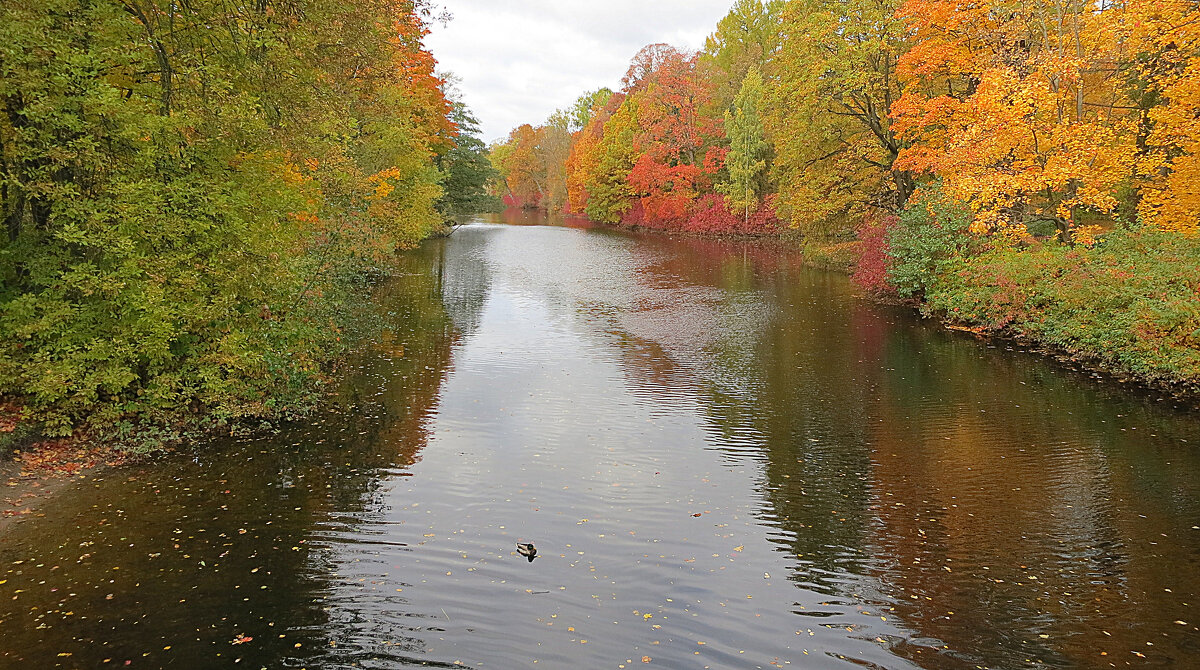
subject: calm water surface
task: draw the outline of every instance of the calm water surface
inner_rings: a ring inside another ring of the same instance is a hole
[[[845,277],[802,268],[795,253],[767,245],[632,235],[578,226],[516,225],[479,221],[410,255],[406,273],[380,290],[385,336],[357,364],[325,415],[270,437],[220,443],[82,481],[0,536],[0,667],[533,668],[987,668],[1200,667],[1200,415],[1144,392],[1131,392],[1012,349],[936,329],[905,312],[857,300]],[[518,539],[537,544],[535,562],[515,554]]]

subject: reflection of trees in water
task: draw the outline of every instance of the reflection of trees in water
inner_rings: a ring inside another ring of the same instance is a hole
[[[433,409],[456,337],[429,271],[406,274],[379,287],[380,315],[387,329],[379,346],[354,360],[333,407],[273,436],[199,447],[195,453],[109,473],[104,479],[61,492],[47,507],[47,517],[10,527],[0,544],[0,580],[25,592],[0,604],[0,662],[42,667],[46,659],[69,658],[71,667],[102,667],[105,658],[159,667],[177,663],[223,667],[238,660],[251,667],[327,666],[420,651],[422,631],[436,616],[409,611],[401,597],[388,600],[389,611],[402,612],[405,623],[380,638],[395,642],[385,650],[363,649],[364,621],[370,616],[342,597],[351,588],[336,572],[346,557],[331,554],[332,543],[353,553],[370,537],[370,525],[387,513],[379,489],[383,477],[416,461],[427,439],[424,420]],[[254,638],[243,644],[231,644],[237,634]],[[350,642],[331,648],[330,639]]]
[[[896,647],[896,654],[942,667],[969,667],[998,658],[1019,666],[1027,657],[1077,667],[1095,659],[1098,629],[1110,630],[1104,641],[1126,653],[1170,627],[1181,600],[1161,587],[1200,550],[1184,520],[1199,518],[1196,483],[1181,475],[1198,469],[1200,431],[1148,398],[1099,387],[1080,392],[1084,378],[1031,357],[999,351],[914,322],[909,314],[848,300],[845,278],[794,269],[783,254],[717,240],[650,240],[635,249],[636,295],[650,296],[662,314],[618,321],[623,363],[635,387],[692,398],[709,419],[713,442],[734,457],[761,456],[769,508],[760,516],[783,531],[775,538],[797,559],[794,579],[821,593],[852,596],[851,601],[891,607],[916,638],[948,643],[951,657],[919,644]],[[766,319],[739,318],[742,299],[761,306]]]
[[[1196,512],[1195,483],[1146,486],[1142,474],[1195,471],[1170,465],[1172,459],[1198,460],[1180,449],[1157,450],[1114,425],[1123,414],[1148,437],[1180,429],[1179,418],[1149,407],[1135,397],[1104,398],[1079,389],[1080,378],[1023,355],[988,350],[953,335],[926,329],[904,328],[889,338],[880,383],[879,421],[872,421],[872,499],[876,517],[870,544],[873,552],[889,558],[877,575],[894,595],[898,614],[923,637],[945,641],[967,659],[1002,659],[1015,667],[1034,657],[1046,663],[1076,667],[1092,665],[1098,654],[1096,630],[1109,630],[1103,642],[1128,653],[1170,626],[1171,597],[1163,597],[1162,581],[1188,553],[1187,548],[1165,538],[1183,536],[1177,526],[1181,500]]]
[[[428,424],[461,334],[447,307],[456,303],[443,294],[454,271],[446,268],[443,243],[435,240],[405,258],[408,270],[381,287],[376,297],[388,325],[377,347],[362,358],[358,373],[349,381],[342,410],[356,428],[352,443],[332,452],[328,467],[341,472],[341,483],[334,487],[328,511],[337,510],[339,515],[322,523],[319,533],[336,539],[337,555],[314,551],[312,558],[321,575],[340,571],[345,581],[327,585],[332,606],[323,604],[322,611],[328,615],[323,634],[337,645],[324,645],[316,662],[323,664],[419,663],[435,667],[452,666],[423,657],[426,634],[437,626],[438,614],[413,611],[399,592],[365,594],[362,584],[348,575],[380,562],[372,546],[387,546],[390,551],[408,551],[387,540],[389,525],[397,521],[395,511],[389,509],[383,485],[396,471],[415,464],[428,441]],[[466,324],[478,324],[478,314],[470,315],[470,308],[456,305]]]
[[[772,503],[793,552],[800,558],[795,579],[830,594],[845,588],[844,573],[860,575],[869,557],[862,553],[867,521],[866,496],[871,468],[865,442],[869,412],[871,387],[861,370],[861,359],[869,354],[859,342],[871,342],[879,325],[860,305],[847,305],[845,280],[815,271],[778,276],[770,288],[773,302],[785,306],[760,342],[758,353],[764,372],[762,430],[766,436],[768,498]]]
[[[689,305],[670,305],[664,296],[659,336],[649,344],[625,350],[624,360],[636,387],[659,388],[672,384],[685,385],[701,398],[699,410],[706,413],[714,443],[735,458],[762,458],[767,499],[774,510],[763,510],[763,518],[781,529],[777,537],[797,558],[797,579],[818,590],[833,594],[845,584],[844,573],[862,573],[862,547],[866,534],[866,502],[869,461],[865,444],[869,387],[856,373],[860,354],[845,342],[878,334],[859,332],[864,326],[850,320],[856,312],[845,310],[847,284],[844,278],[798,268],[797,256],[782,248],[717,240],[648,238],[645,248],[636,249],[640,271],[635,277],[647,295],[657,292],[691,301]],[[654,335],[656,331],[635,320],[636,332]]]
[[[560,213],[548,213],[543,210],[529,210],[521,208],[509,208],[501,212],[476,216],[477,220],[490,223],[502,223],[506,225],[541,226],[550,226],[586,229],[593,229],[602,228],[602,225],[580,216]]]
[[[465,226],[457,229],[451,238],[430,241],[418,252],[423,268],[434,273],[436,284],[431,288],[437,293],[446,312],[456,328],[466,338],[478,330],[481,316],[491,284],[491,269],[487,266],[486,253],[490,229]]]

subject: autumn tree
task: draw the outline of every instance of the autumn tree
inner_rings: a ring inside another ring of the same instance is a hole
[[[1166,0],[1159,2],[1137,1],[1125,3],[1122,39],[1126,42],[1125,52],[1134,85],[1131,97],[1138,114],[1137,147],[1137,182],[1140,188],[1137,213],[1143,221],[1164,229],[1193,234],[1200,232],[1200,8],[1185,0]]]
[[[669,44],[661,43],[655,43],[643,47],[634,55],[626,72],[621,81],[622,91],[627,95],[638,92],[654,80],[657,74],[665,70],[677,67],[689,57]]]
[[[1132,176],[1136,122],[1129,117],[1125,79],[1109,7],[1073,2],[1014,5],[1007,3],[966,3],[955,0],[907,0],[899,11],[913,29],[914,45],[900,60],[899,73],[906,83],[904,95],[893,108],[897,131],[909,145],[896,165],[909,170],[937,175],[948,193],[976,212],[972,230],[1022,236],[1029,221],[1044,220],[1054,223],[1063,241],[1071,238],[1080,210],[1106,214],[1116,210],[1118,189]]]
[[[623,105],[626,95],[618,93],[606,97],[604,103],[594,108],[586,125],[573,136],[573,143],[565,165],[568,193],[568,209],[574,213],[585,213],[589,197],[588,186],[597,180],[605,126],[612,115]]]
[[[708,99],[707,83],[697,75],[696,59],[676,52],[671,57],[661,59],[656,69],[642,72],[630,93],[630,101],[636,101],[639,112],[639,129],[634,136],[634,146],[639,157],[629,179],[641,196],[646,217],[652,221],[669,221],[683,218],[701,190],[707,187],[708,177],[704,166],[705,146],[716,131],[715,121],[702,114]]]
[[[894,13],[899,0],[790,0],[783,12],[783,34],[787,36],[772,68],[777,74],[767,96],[765,122],[775,148],[774,177],[779,185],[779,208],[797,227],[817,234],[849,223],[876,209],[894,210],[903,206],[915,188],[911,173],[895,163],[903,144],[893,129],[889,111],[901,91],[896,75],[897,60],[908,50],[908,28]]]
[[[504,180],[508,193],[525,206],[534,207],[539,206],[546,193],[547,176],[545,163],[539,149],[541,131],[528,124],[523,124],[511,132],[507,141],[497,149],[493,150],[494,161]]]
[[[700,55],[699,65],[703,76],[709,80],[712,93],[712,103],[718,114],[723,113],[733,101],[748,73],[753,69],[767,71],[782,42],[782,15],[785,4],[784,0],[737,0],[727,15],[718,22],[716,29],[706,40],[705,46]]]
[[[750,213],[758,208],[760,199],[766,190],[767,159],[771,148],[765,139],[762,121],[759,112],[764,90],[763,78],[756,68],[752,68],[747,74],[731,110],[725,114],[725,132],[730,144],[725,163],[729,176],[728,181],[717,186],[717,190],[725,195],[727,205],[731,211],[743,213],[745,221],[749,221]]]
[[[571,150],[572,136],[564,120],[555,121],[553,118],[538,129],[538,143],[536,148],[539,160],[543,163],[546,176],[546,190],[544,206],[548,211],[557,212],[564,210],[568,201],[568,195],[566,165]]]
[[[624,101],[612,116],[603,126],[603,133],[594,150],[594,165],[586,173],[586,180],[583,185],[588,195],[584,209],[587,215],[594,220],[609,223],[618,223],[623,215],[631,209],[636,192],[628,180],[638,158],[634,143],[639,127],[639,111],[636,99],[630,98]]]
[[[100,432],[151,425],[170,432],[191,423],[200,409],[216,422],[275,417],[303,408],[339,343],[355,276],[369,265],[384,266],[395,249],[413,245],[442,223],[436,204],[442,192],[434,157],[453,142],[454,130],[432,57],[423,47],[427,6],[407,0],[314,0],[301,4],[279,0],[231,4],[217,1],[123,0],[119,2],[0,0],[0,206],[7,233],[0,241],[0,393],[22,397],[35,420],[57,435],[84,425]]]

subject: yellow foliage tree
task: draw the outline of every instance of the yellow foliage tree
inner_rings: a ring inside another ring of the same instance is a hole
[[[1142,113],[1138,170],[1141,183],[1138,213],[1143,221],[1161,228],[1191,234],[1200,232],[1200,7],[1186,0],[1135,1],[1126,5],[1127,20],[1123,24],[1128,31],[1129,50],[1136,55],[1136,74],[1139,85],[1137,102]]]
[[[775,151],[772,175],[779,188],[778,208],[792,224],[809,233],[823,234],[838,226],[848,226],[875,209],[893,210],[903,205],[914,188],[911,175],[894,165],[901,147],[887,112],[901,93],[895,71],[897,60],[908,46],[905,24],[895,16],[896,0],[846,0],[790,0],[783,12],[785,42],[773,61],[765,99],[764,124]]]

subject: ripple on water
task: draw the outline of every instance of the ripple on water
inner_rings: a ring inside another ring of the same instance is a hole
[[[540,226],[471,225],[403,260],[413,266],[379,290],[390,333],[350,367],[339,407],[275,436],[231,442],[83,481],[0,538],[0,667],[102,667],[127,660],[150,667],[586,667],[756,668],[765,667],[928,669],[1097,667],[1110,659],[1185,668],[1200,644],[1193,608],[1200,589],[1200,501],[1200,429],[1194,417],[1111,392],[1035,358],[926,327],[905,313],[856,301],[843,278],[804,269],[787,249]],[[539,556],[531,563],[515,551],[517,541],[535,542]]]

